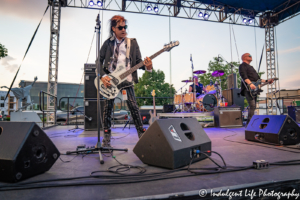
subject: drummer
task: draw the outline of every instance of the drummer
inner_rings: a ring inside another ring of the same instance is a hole
[[[203,90],[203,84],[202,84],[198,82],[198,78],[199,77],[195,76],[192,78],[194,79],[194,83],[193,84],[189,86],[189,93],[194,92],[194,85],[195,83],[196,97],[197,97],[201,95]]]

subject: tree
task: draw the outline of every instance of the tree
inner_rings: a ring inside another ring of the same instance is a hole
[[[160,70],[155,71],[157,70],[152,69],[152,73],[150,72],[145,71],[145,72],[141,78],[139,78],[139,83],[134,86],[134,90],[137,97],[152,97],[151,93],[154,89],[155,91],[155,97],[172,97],[175,93],[175,89],[172,84],[171,87],[169,83],[165,83],[165,76],[164,72]],[[153,99],[149,98],[151,99],[137,99],[137,102],[139,106],[146,105],[153,105]],[[163,105],[168,103],[172,101],[169,99],[160,99],[156,98],[155,100],[155,104],[158,105]]]
[[[5,47],[5,46],[0,43],[0,59],[6,57],[8,52],[8,51]]]

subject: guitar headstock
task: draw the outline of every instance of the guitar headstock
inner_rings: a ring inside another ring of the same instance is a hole
[[[179,41],[172,41],[168,44],[165,44],[164,46],[164,50],[167,51],[169,51],[176,46],[180,45],[179,44]]]
[[[155,94],[155,91],[154,89],[151,93],[151,94],[153,97],[157,94]]]

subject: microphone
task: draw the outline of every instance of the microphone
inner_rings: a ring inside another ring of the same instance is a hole
[[[192,54],[190,54],[190,61],[192,61]]]

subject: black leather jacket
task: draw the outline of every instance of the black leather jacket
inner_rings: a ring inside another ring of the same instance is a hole
[[[100,75],[101,77],[106,74],[109,74],[108,67],[109,65],[112,61],[113,53],[114,49],[115,39],[113,36],[105,41],[100,50]],[[130,51],[130,64],[131,68],[135,66],[137,64],[141,62],[143,62],[138,44],[135,38],[131,38]],[[137,71],[136,71],[132,73],[133,81],[138,84],[138,80]],[[143,66],[139,69],[141,69],[145,70],[145,66]],[[125,44],[127,48],[127,44],[125,42]]]

